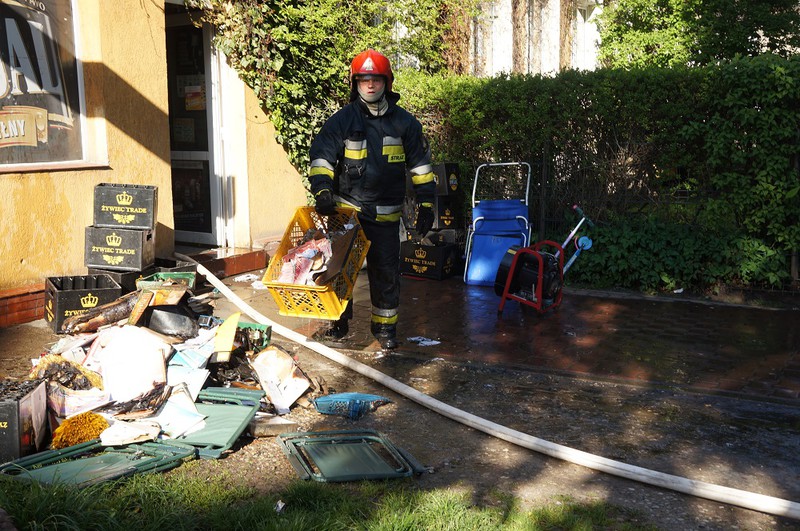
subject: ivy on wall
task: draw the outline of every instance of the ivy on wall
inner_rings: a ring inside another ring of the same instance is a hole
[[[465,66],[464,28],[468,21],[472,2],[460,0],[303,0],[185,0],[185,5],[194,12],[197,23],[208,23],[215,28],[214,44],[226,55],[230,65],[238,71],[243,81],[255,91],[276,129],[277,139],[284,147],[290,160],[302,174],[307,170],[310,140],[326,119],[346,102],[349,94],[348,75],[350,61],[359,52],[371,46],[388,56],[396,67],[409,65],[422,72],[434,73],[449,69],[457,71]]]

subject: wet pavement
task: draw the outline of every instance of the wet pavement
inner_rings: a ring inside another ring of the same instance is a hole
[[[672,386],[705,393],[716,393],[800,404],[800,296],[777,309],[726,303],[575,290],[567,287],[560,306],[541,315],[531,307],[507,300],[502,314],[498,314],[500,299],[491,286],[467,286],[459,276],[439,281],[403,277],[398,338],[402,341],[395,355],[427,360],[437,358],[458,362],[512,367],[584,378],[593,378],[647,386]],[[59,338],[41,321],[0,330],[5,350],[0,356],[0,373],[15,375],[29,369],[30,359]],[[309,337],[329,321],[281,316],[268,290],[253,288],[253,279],[262,279],[263,270],[223,279],[240,297],[267,318]],[[361,271],[354,292],[354,314],[349,334],[337,350],[381,355],[379,346],[369,332],[370,305],[365,271]],[[221,318],[237,310],[231,302],[219,297],[215,314]],[[410,340],[413,336],[434,340],[440,343],[426,346]]]
[[[515,301],[507,301],[501,315],[497,313],[500,300],[491,286],[467,286],[459,276],[437,281],[403,277],[398,337],[402,342],[395,355],[507,366],[581,377],[623,381],[629,384],[675,386],[700,392],[742,395],[760,399],[800,402],[800,300],[787,309],[765,308],[726,303],[637,296],[566,289],[560,306],[543,314]],[[280,316],[269,292],[250,288],[250,283],[225,279],[238,295],[267,317],[308,337],[328,322],[322,320]],[[354,291],[354,315],[346,341],[337,349],[379,352],[379,347],[369,333],[370,308],[366,273],[361,272]],[[416,337],[434,340],[439,344],[426,346],[408,339]]]

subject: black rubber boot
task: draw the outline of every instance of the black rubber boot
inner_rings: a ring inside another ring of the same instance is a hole
[[[311,338],[319,342],[326,341],[340,341],[349,333],[349,319],[341,318],[338,320],[333,322],[329,328],[315,332]]]
[[[392,324],[373,323],[371,325],[371,331],[373,335],[379,342],[383,350],[392,350],[398,347],[398,343],[396,337],[396,325]]]

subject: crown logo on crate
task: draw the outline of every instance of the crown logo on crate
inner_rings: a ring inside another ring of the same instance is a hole
[[[116,247],[120,246],[122,241],[122,237],[121,237],[115,233],[106,236],[106,243],[110,246]]]
[[[125,191],[116,195],[116,200],[119,205],[128,206],[132,204],[133,200],[133,196],[129,194]]]
[[[123,225],[131,223],[134,219],[136,215],[128,214],[113,214],[113,219],[119,223]]]
[[[80,299],[81,305],[84,308],[94,308],[97,304],[100,298],[90,293]]]
[[[419,248],[414,251],[416,257],[420,259],[424,259],[426,257],[427,253],[426,249]]]

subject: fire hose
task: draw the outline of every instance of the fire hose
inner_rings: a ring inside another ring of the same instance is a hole
[[[769,514],[796,519],[800,519],[800,503],[761,494],[691,479],[648,469],[599,456],[538,438],[482,418],[451,406],[419,391],[375,369],[290,329],[272,321],[251,307],[205,267],[188,257],[175,253],[179,260],[197,263],[197,272],[201,274],[222,294],[246,314],[260,324],[271,326],[273,332],[289,340],[297,343],[364,376],[368,377],[403,396],[431,410],[455,421],[516,445],[562,460],[616,476],[694,496],[741,507]]]

